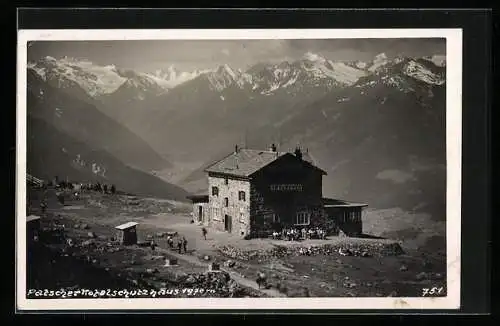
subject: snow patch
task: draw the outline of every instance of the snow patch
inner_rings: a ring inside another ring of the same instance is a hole
[[[356,62],[355,66],[360,69],[365,69],[367,67],[367,63],[358,61],[359,62]]]

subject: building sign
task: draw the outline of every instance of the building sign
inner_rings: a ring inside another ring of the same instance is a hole
[[[298,192],[302,191],[302,185],[300,184],[274,184],[270,186],[270,190],[273,191],[281,191],[285,192],[290,191],[298,191]]]

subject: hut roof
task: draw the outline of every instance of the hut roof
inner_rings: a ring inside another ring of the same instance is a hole
[[[26,222],[28,223],[36,220],[40,220],[41,217],[37,215],[30,215],[26,217]]]
[[[326,207],[364,207],[368,206],[367,204],[350,202],[344,200],[329,198],[323,198],[323,206]]]
[[[189,198],[193,203],[208,202],[209,200],[209,196],[210,195],[206,194],[195,195],[187,196],[188,200]]]
[[[140,223],[134,222],[128,222],[126,223],[125,223],[121,225],[115,227],[115,229],[123,230],[128,229],[135,226],[139,224]]]
[[[211,173],[210,172],[226,174],[245,177],[248,177],[280,158],[287,155],[294,156],[292,153],[286,152],[277,152],[261,150],[247,149],[241,149],[237,152],[234,152],[222,159],[205,168],[205,172]],[[303,153],[302,160],[312,167],[321,170],[325,175],[326,172],[318,168],[312,163],[312,159],[307,153]]]

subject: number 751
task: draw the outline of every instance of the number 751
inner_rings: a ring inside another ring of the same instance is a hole
[[[443,293],[444,289],[443,287],[433,287],[431,288],[423,288],[422,291],[422,296],[433,295],[439,295]]]

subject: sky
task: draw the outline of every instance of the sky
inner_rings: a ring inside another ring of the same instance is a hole
[[[28,61],[35,61],[46,56],[58,58],[66,56],[76,58],[86,59],[101,65],[113,64],[120,67],[148,71],[165,68],[171,65],[183,71],[212,68],[222,64],[227,64],[234,68],[246,69],[252,65],[261,62],[277,62],[298,59],[307,52],[313,52],[324,56],[332,60],[349,61],[353,60],[370,61],[378,54],[384,52],[389,58],[397,56],[419,57],[436,54],[445,55],[446,43],[445,39],[431,38],[427,39],[339,39],[317,40],[310,39],[284,40],[202,40],[148,40],[132,41],[128,40],[120,41],[39,41],[31,42],[28,47]]]

